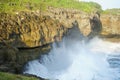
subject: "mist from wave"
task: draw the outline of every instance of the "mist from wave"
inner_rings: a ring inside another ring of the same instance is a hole
[[[44,55],[38,60],[31,61],[27,64],[26,69],[24,72],[24,74],[26,73],[36,75],[36,76],[52,80],[57,80],[55,79],[62,80],[119,80],[120,78],[120,43],[114,43],[108,42],[98,38],[95,38],[90,41],[86,43],[84,40],[80,41],[72,41],[72,44],[68,43],[68,41],[64,40],[61,42],[59,42],[59,46],[55,43],[53,43],[53,47],[49,54],[45,55]]]

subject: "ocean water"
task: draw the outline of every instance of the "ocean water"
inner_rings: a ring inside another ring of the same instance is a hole
[[[27,74],[32,74],[37,76],[40,77],[52,80],[120,80],[120,43],[114,43],[106,41],[105,41],[99,38],[93,38],[92,40],[85,42],[87,41],[81,40],[64,40],[58,43],[53,43],[51,51],[48,54],[44,55],[39,59],[33,61],[27,62],[29,63],[25,66],[26,70],[22,73]]]

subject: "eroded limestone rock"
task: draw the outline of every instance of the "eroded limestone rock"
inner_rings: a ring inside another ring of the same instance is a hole
[[[0,13],[0,35],[1,39],[2,39],[8,44],[15,47],[35,47],[44,45],[48,43],[50,43],[54,41],[54,37],[57,36],[59,36],[61,38],[63,36],[64,30],[63,25],[58,22],[52,19],[48,16],[42,16],[42,17],[39,15],[35,15],[37,14],[30,12],[32,13],[28,12],[19,12],[21,13],[12,15],[4,13]],[[1,40],[0,42],[2,42]]]

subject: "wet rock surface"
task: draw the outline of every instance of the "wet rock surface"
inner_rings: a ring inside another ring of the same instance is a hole
[[[26,48],[18,48],[17,50],[13,48],[15,47],[2,46],[0,49],[0,71],[5,72],[18,73],[22,73],[24,65],[29,61],[40,58],[41,53],[43,56],[43,54],[47,54],[50,50],[51,46],[50,48],[50,45],[44,45],[43,47],[39,47],[28,49],[30,48],[26,49],[28,48],[24,49]]]

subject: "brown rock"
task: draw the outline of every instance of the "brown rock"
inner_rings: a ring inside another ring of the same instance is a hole
[[[102,34],[104,35],[108,35],[115,34],[120,35],[120,16],[118,15],[101,15],[101,21],[103,26],[102,29]]]
[[[60,23],[58,22],[56,22],[48,16],[42,16],[42,17],[38,15],[34,14],[36,13],[24,12],[20,12],[20,13],[15,15],[3,13],[0,13],[0,15],[2,15],[0,19],[0,35],[1,39],[5,40],[6,43],[12,45],[10,46],[19,47],[34,47],[41,46],[54,41],[54,36],[59,35],[59,37],[62,37],[64,30],[63,32],[62,27]],[[2,44],[2,41],[1,42]]]

